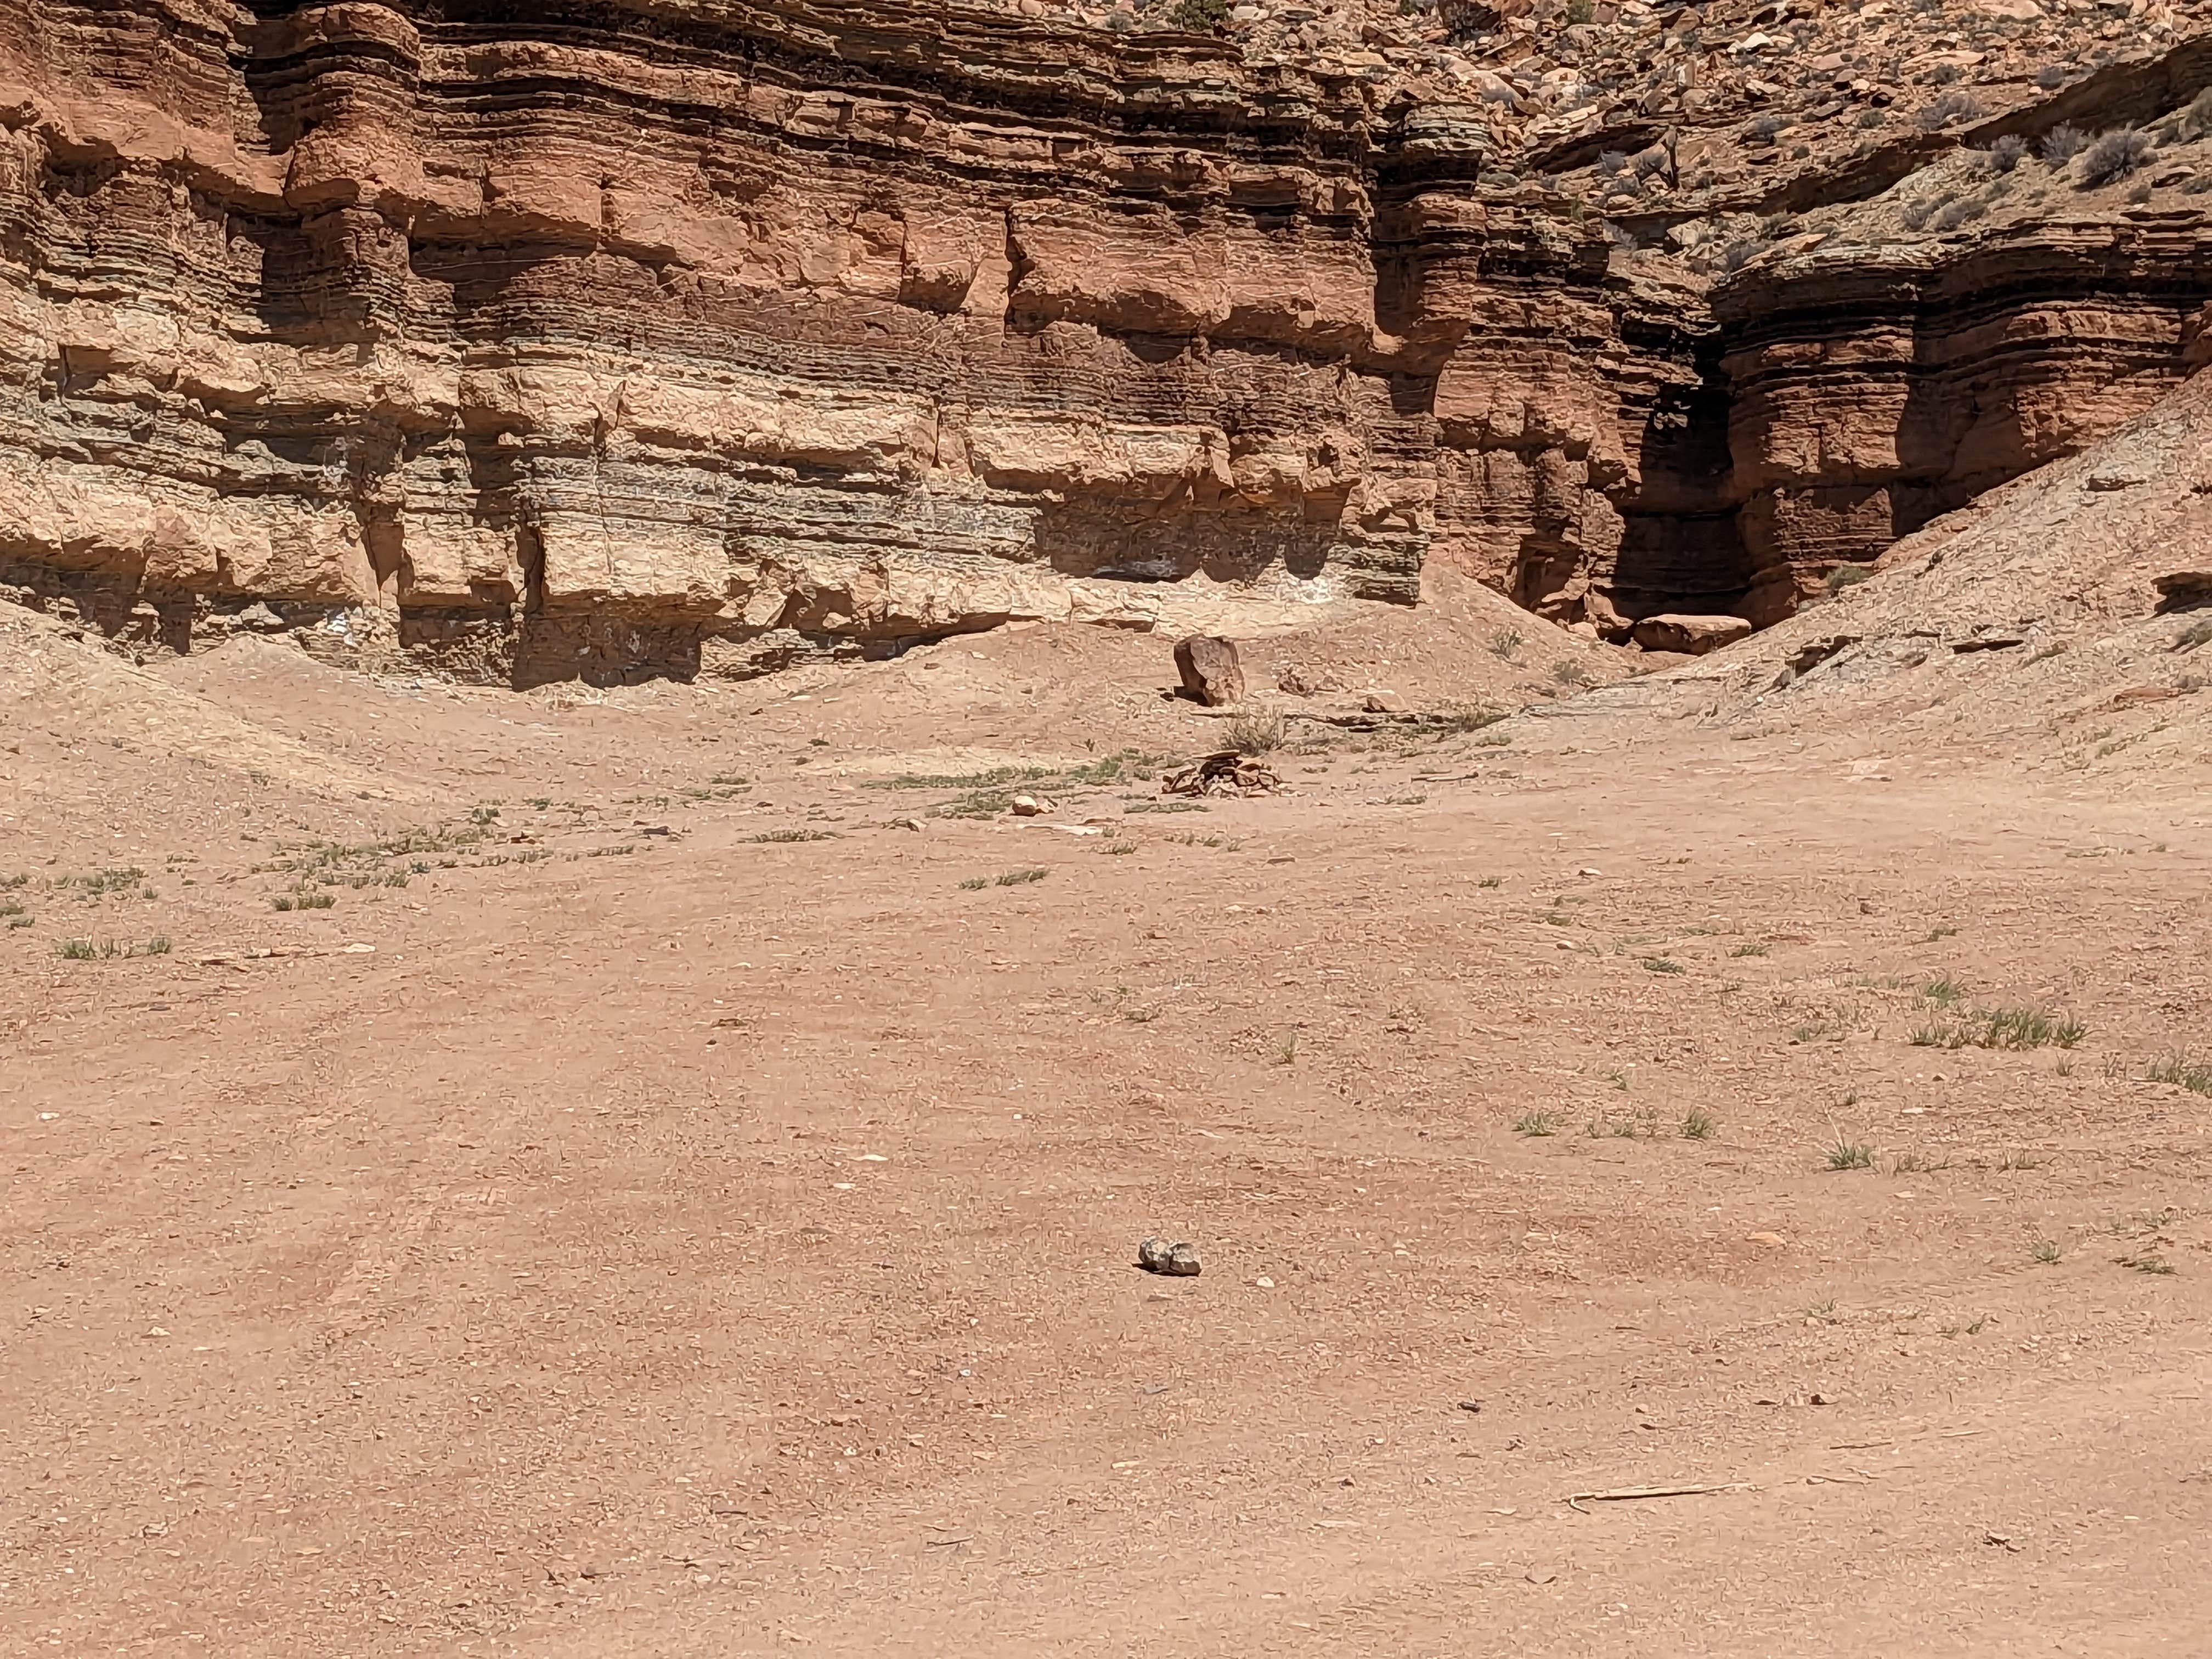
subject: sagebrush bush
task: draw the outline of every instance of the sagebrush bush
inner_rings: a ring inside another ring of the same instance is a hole
[[[2154,146],[2149,134],[2128,127],[2106,131],[2081,154],[2076,176],[2082,188],[2094,188],[2118,181],[2132,173],[2149,159]]]
[[[1970,93],[1952,92],[1944,94],[1923,108],[1915,118],[1917,125],[1923,131],[1937,131],[1960,120],[1974,118],[1983,114],[1983,106]]]
[[[2040,152],[2044,160],[2054,167],[2062,167],[2069,161],[2087,146],[2089,141],[2087,136],[2069,125],[2062,124],[2051,130],[2043,141]]]

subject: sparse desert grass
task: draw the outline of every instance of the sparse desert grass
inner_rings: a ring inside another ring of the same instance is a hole
[[[1555,661],[1552,667],[1551,677],[1555,683],[1563,687],[1579,687],[1586,684],[1590,678],[1589,671],[1583,662],[1567,657]]]
[[[2154,1275],[2172,1275],[2176,1270],[2162,1254],[2154,1251],[2133,1253],[2114,1258],[2116,1263],[2142,1273]]]
[[[1680,1124],[1680,1133],[1684,1139],[1702,1141],[1712,1139],[1717,1132],[1717,1126],[1713,1117],[1702,1109],[1694,1108],[1686,1113]]]
[[[1925,1000],[1943,1007],[1954,1006],[1964,1000],[1966,993],[1963,987],[1948,975],[1929,979],[1921,987],[1920,994]]]
[[[51,879],[46,884],[50,890],[87,900],[95,900],[112,895],[125,897],[139,888],[146,872],[134,866],[106,868],[86,874],[64,875]],[[145,896],[153,896],[150,889],[145,890]]]
[[[2173,1085],[2201,1095],[2212,1096],[2212,1060],[2177,1053],[2152,1064],[2146,1072],[2146,1081]]]
[[[1228,746],[1246,756],[1256,757],[1272,753],[1283,744],[1286,724],[1282,710],[1272,708],[1260,707],[1243,710],[1231,721],[1226,736]]]
[[[1502,660],[1510,660],[1525,641],[1525,636],[1517,628],[1507,627],[1496,630],[1488,642],[1488,647],[1492,653]]]
[[[1008,887],[1040,882],[1046,878],[1048,871],[1041,867],[1028,867],[1002,873],[995,878],[994,884],[1000,887]]]
[[[1472,704],[1443,709],[1431,718],[1431,734],[1437,737],[1481,731],[1508,718],[1510,711],[1486,704]],[[1508,740],[1501,733],[1493,741],[1502,744]]]
[[[1871,1169],[1875,1167],[1874,1148],[1865,1143],[1853,1142],[1839,1136],[1836,1142],[1828,1148],[1825,1155],[1826,1168],[1832,1172]]]
[[[2062,1247],[2053,1239],[2041,1239],[2035,1242],[2030,1251],[2031,1259],[2039,1265],[2056,1265],[2063,1257]]]
[[[1278,1044],[1274,1060],[1277,1065],[1287,1066],[1295,1063],[1297,1051],[1297,1033],[1292,1030]]]
[[[1948,1170],[1952,1166],[1948,1158],[1936,1158],[1917,1152],[1898,1155],[1893,1161],[1891,1170],[1892,1175],[1936,1173]]]
[[[167,955],[171,950],[171,942],[166,935],[159,935],[141,943],[120,943],[111,938],[96,945],[90,939],[75,938],[58,941],[56,954],[64,960],[82,961]]]
[[[1729,957],[1738,958],[1766,957],[1769,953],[1769,948],[1765,943],[1753,941],[1738,945],[1729,951]]]
[[[2024,1151],[2011,1151],[2000,1155],[1994,1167],[2000,1172],[2014,1172],[2032,1170],[2041,1167],[2043,1160],[2035,1154]]]
[[[991,818],[1008,811],[1017,786],[1043,784],[1060,788],[1101,787],[1131,781],[1148,781],[1155,777],[1164,757],[1127,747],[1096,761],[1065,769],[1037,764],[999,767],[967,774],[946,775],[904,774],[866,781],[865,787],[890,790],[957,790],[965,792],[951,800],[937,803],[929,809],[934,817]]]
[[[1680,975],[1687,971],[1680,963],[1662,956],[1655,956],[1641,958],[1641,964],[1647,971],[1660,975]]]
[[[1948,1019],[1926,1022],[1914,1029],[1909,1037],[1914,1046],[1955,1049],[1972,1047],[1990,1049],[2024,1050],[2051,1046],[2072,1049],[2087,1035],[2087,1025],[2075,1016],[2025,1006],[2004,1006],[1969,1011]]]
[[[1242,843],[1240,840],[1217,833],[1201,835],[1195,832],[1170,833],[1161,837],[1163,841],[1175,844],[1215,848],[1234,852],[1241,849]]]
[[[743,838],[748,842],[760,844],[802,843],[838,838],[838,832],[795,828],[787,828],[757,833]]]
[[[313,890],[295,890],[289,893],[276,896],[271,901],[272,908],[280,912],[327,909],[335,908],[336,896],[327,891]]]
[[[1524,1114],[1516,1120],[1512,1127],[1514,1133],[1528,1138],[1540,1138],[1552,1136],[1556,1133],[1558,1121],[1555,1114],[1548,1111],[1534,1111]]]
[[[1495,889],[1502,885],[1502,877],[1491,876],[1481,878],[1478,884],[1481,889]]]

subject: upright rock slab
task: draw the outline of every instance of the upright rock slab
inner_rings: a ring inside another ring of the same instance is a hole
[[[1244,694],[1244,681],[1236,646],[1228,640],[1209,635],[1192,635],[1181,640],[1175,647],[1175,658],[1184,695],[1208,707],[1223,707],[1240,701]]]

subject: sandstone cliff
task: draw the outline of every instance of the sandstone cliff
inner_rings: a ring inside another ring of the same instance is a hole
[[[1491,108],[1392,82],[1249,58],[1229,41],[877,4],[220,4],[218,0],[0,0],[0,582],[148,650],[245,628],[292,630],[329,655],[510,680],[757,672],[806,654],[872,652],[1014,617],[1261,629],[1355,600],[1414,601],[1428,561],[1474,574],[1543,613],[1620,635],[1634,617],[1682,608],[1785,615],[1838,559],[1867,559],[1938,511],[2121,422],[2183,373],[2207,282],[2193,199],[2139,228],[2111,216],[1893,246],[1860,240],[1847,222],[1961,142],[1923,132],[1797,208],[1837,220],[1711,260],[1712,203],[1645,216],[1646,254],[1570,173],[1591,161],[1553,142],[1547,177],[1499,175]],[[2187,40],[2106,88],[2154,115],[2183,107],[2212,73]],[[2022,98],[2006,130],[2039,137],[2083,100]]]

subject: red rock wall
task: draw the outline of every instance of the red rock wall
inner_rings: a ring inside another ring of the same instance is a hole
[[[2174,369],[2178,312],[2145,288],[2156,249],[2058,249],[2075,288],[2056,302],[1995,261],[1882,276],[1808,263],[1735,284],[1715,316],[1697,290],[1611,272],[1601,231],[1538,190],[1480,188],[1480,111],[1378,106],[1361,78],[1245,69],[1228,49],[1186,36],[1115,37],[993,15],[852,5],[348,3],[244,9],[207,0],[0,0],[0,580],[150,647],[183,648],[238,626],[289,626],[331,654],[511,679],[753,671],[1030,616],[1231,629],[1286,624],[1327,600],[1414,600],[1425,560],[1444,559],[1557,618],[1607,629],[1669,608],[1779,613],[1832,558],[1868,556],[1910,520],[2118,421]]]
[[[2197,313],[2212,289],[2212,257],[2196,222],[2165,226],[2146,214],[2111,224],[2054,222],[1984,239],[1964,252],[1821,250],[1734,284],[1721,293],[1735,492],[1753,578],[1741,612],[1762,625],[1789,613],[1835,564],[1872,560],[1893,541],[1992,486],[2089,446],[2171,392],[2189,371],[2184,358]]]

